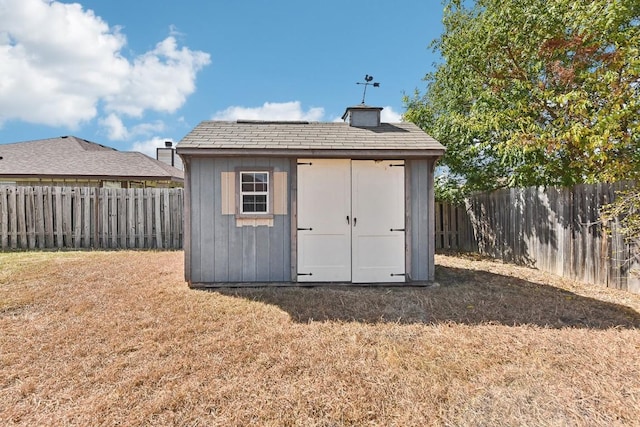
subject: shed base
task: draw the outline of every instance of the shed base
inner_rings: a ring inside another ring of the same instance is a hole
[[[436,288],[440,286],[436,281],[416,281],[414,282],[387,282],[365,283],[335,282],[217,282],[195,283],[189,283],[189,287],[193,289],[231,288],[245,288],[282,287],[313,288],[317,287],[350,288],[386,287],[399,288]]]

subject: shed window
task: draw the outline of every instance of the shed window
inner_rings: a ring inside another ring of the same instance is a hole
[[[270,184],[268,171],[240,171],[240,208],[242,214],[266,214],[270,213],[269,198]]]

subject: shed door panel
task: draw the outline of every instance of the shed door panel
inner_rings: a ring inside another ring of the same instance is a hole
[[[297,221],[298,233],[298,282],[343,282],[364,283],[405,281],[405,254],[404,169],[402,161],[355,161],[340,159],[298,159],[298,216]]]
[[[405,282],[405,254],[404,169],[402,161],[352,161],[352,212],[353,216],[352,237],[352,282],[357,283],[380,282]]]
[[[298,216],[297,221],[298,233],[298,282],[351,282],[351,234],[350,223],[351,195],[351,160],[337,159],[298,159]]]

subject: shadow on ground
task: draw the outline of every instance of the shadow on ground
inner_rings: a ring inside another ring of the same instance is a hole
[[[406,324],[419,323],[429,324],[450,322],[473,325],[489,323],[513,326],[518,325],[536,325],[544,327],[561,328],[568,327],[602,329],[614,327],[631,328],[640,328],[640,313],[629,307],[582,296],[556,287],[535,283],[521,279],[483,271],[437,266],[436,275],[437,287],[355,287],[273,288],[236,288],[218,289],[214,291],[224,295],[243,298],[277,306],[288,313],[294,321],[305,323],[312,321],[353,321],[366,323],[393,322]]]

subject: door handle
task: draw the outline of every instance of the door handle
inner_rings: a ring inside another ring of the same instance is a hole
[[[357,224],[357,219],[355,216],[353,219],[353,226],[355,227]]]
[[[350,218],[347,214],[346,218],[347,224],[350,224]]]

